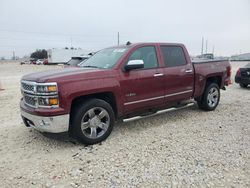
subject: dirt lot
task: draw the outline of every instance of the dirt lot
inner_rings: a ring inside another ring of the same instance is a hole
[[[56,66],[21,65],[13,63],[0,63],[0,78],[5,90],[0,92],[0,177],[1,187],[192,187],[250,187],[250,88],[244,90],[234,83],[227,90],[221,92],[221,102],[214,112],[204,112],[199,110],[196,105],[176,111],[164,113],[156,116],[135,121],[117,124],[113,132],[107,140],[101,144],[87,147],[73,141],[64,135],[53,136],[49,135],[45,136],[34,130],[25,127],[21,120],[19,110],[19,100],[21,96],[19,86],[19,82],[22,75],[37,71],[60,68]],[[233,62],[233,77],[239,65],[240,67],[247,62]]]

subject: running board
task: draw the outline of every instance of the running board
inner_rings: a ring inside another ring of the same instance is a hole
[[[145,116],[136,116],[131,118],[127,118],[122,120],[124,122],[128,122],[136,120],[143,119],[149,117],[151,117],[161,114],[168,112],[177,110],[182,109],[184,109],[194,105],[195,103],[196,102],[193,102],[189,103],[185,105],[178,107],[173,107],[168,109],[162,110],[160,110],[153,114]]]

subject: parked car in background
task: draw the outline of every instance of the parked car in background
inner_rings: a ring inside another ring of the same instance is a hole
[[[44,65],[48,65],[48,59],[45,59],[43,62]]]
[[[244,67],[243,68],[239,68],[236,74],[235,78],[235,82],[239,84],[241,87],[246,88],[249,84],[250,86],[250,63],[248,64]]]
[[[214,59],[214,54],[210,53],[205,53],[207,54],[203,54],[196,57],[198,58],[203,59]]]
[[[30,60],[30,64],[36,64],[36,59],[32,58]]]
[[[66,66],[70,66],[77,67],[78,65],[79,64],[90,57],[91,56],[87,55],[85,56],[80,56],[72,57],[66,64]]]
[[[30,64],[30,61],[28,60],[23,60],[25,61],[21,61],[20,64],[20,65],[29,64]]]
[[[44,60],[43,59],[39,59],[36,61],[36,65],[43,65]]]

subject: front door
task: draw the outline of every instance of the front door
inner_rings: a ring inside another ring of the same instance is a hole
[[[124,113],[131,113],[140,110],[147,109],[151,107],[156,107],[162,104],[164,100],[164,82],[163,69],[159,68],[159,64],[158,60],[155,46],[143,46],[145,47],[140,47],[135,50],[130,56],[127,60],[143,60],[144,64],[144,68],[140,69],[132,70],[128,72],[122,72],[121,75],[121,82],[120,82],[122,90],[122,94],[124,99]]]

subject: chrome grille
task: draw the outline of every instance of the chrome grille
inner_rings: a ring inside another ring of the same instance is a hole
[[[34,96],[24,95],[24,100],[27,105],[34,107],[36,106],[36,100]]]
[[[35,91],[35,87],[34,84],[33,84],[23,82],[21,83],[22,87],[22,89],[25,91],[34,93],[33,92]]]

